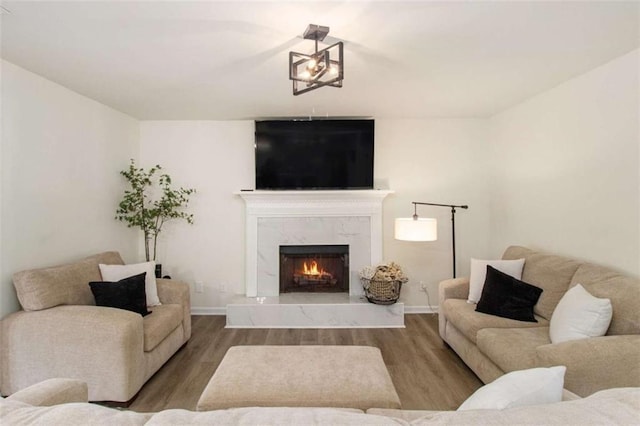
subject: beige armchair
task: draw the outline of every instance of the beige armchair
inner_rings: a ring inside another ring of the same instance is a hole
[[[136,313],[119,309],[96,306],[87,282],[101,280],[98,264],[123,264],[118,252],[105,252],[71,264],[22,272],[14,274],[14,283],[23,309],[2,319],[0,341],[1,394],[9,395],[43,380],[60,377],[82,380],[88,384],[88,400],[125,402],[131,399],[151,376],[189,339],[191,334],[190,297],[188,285],[177,281],[158,279],[157,284],[161,305],[151,307],[152,313],[144,317]]]

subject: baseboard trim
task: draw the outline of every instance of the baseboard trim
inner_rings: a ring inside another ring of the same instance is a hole
[[[226,307],[192,307],[191,310],[191,314],[194,315],[226,315]]]
[[[405,314],[428,314],[437,313],[438,311],[438,306],[416,305],[406,305],[405,303]]]
[[[405,303],[404,312],[406,314],[429,314],[438,312],[438,306],[414,305],[406,305]],[[226,315],[226,307],[191,307],[191,315]]]

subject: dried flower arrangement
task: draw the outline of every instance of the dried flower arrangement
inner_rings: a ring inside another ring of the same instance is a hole
[[[400,266],[394,262],[380,264],[374,267],[368,266],[363,268],[359,273],[360,277],[366,280],[381,281],[398,281],[402,283],[407,283],[408,279],[404,274]]]

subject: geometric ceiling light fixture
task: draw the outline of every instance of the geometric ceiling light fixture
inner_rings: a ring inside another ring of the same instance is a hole
[[[289,56],[289,79],[293,81],[293,95],[299,95],[324,86],[337,87],[342,87],[342,82],[344,75],[343,46],[343,42],[338,42],[318,51],[318,42],[323,41],[329,32],[329,27],[310,24],[304,33],[303,38],[315,41],[315,52],[308,54],[290,51]]]

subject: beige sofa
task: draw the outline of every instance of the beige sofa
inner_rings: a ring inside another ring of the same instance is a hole
[[[331,424],[356,425],[421,425],[425,424],[476,425],[484,424],[501,425],[513,425],[622,424],[636,424],[640,416],[640,388],[619,388],[599,392],[587,398],[550,404],[498,410],[442,411],[415,411],[380,409],[369,409],[366,413],[357,409],[257,407],[197,412],[180,409],[170,409],[155,413],[139,413],[108,408],[88,403],[86,384],[77,380],[61,379],[52,379],[23,390],[6,399],[0,399],[0,419],[3,425],[57,424],[126,425],[252,424],[271,425],[293,424],[298,425]]]
[[[566,365],[565,388],[583,397],[603,389],[619,387],[640,387],[640,280],[626,276],[604,267],[559,256],[544,253],[513,245],[504,252],[503,259],[525,259],[521,280],[544,289],[534,310],[537,323],[523,322],[475,312],[475,305],[466,302],[469,291],[469,278],[459,278],[441,282],[439,290],[439,331],[442,338],[476,374],[483,382],[488,383],[507,372],[535,367]],[[549,323],[554,309],[566,291],[578,283],[596,297],[610,298],[613,308],[613,317],[606,336],[552,344],[549,337]]]
[[[102,280],[98,264],[124,264],[118,252],[104,252],[71,264],[19,272],[14,275],[14,284],[23,310],[10,314],[1,321],[0,349],[1,395],[9,395],[45,379],[63,377],[79,379],[87,383],[89,400],[125,402],[133,398],[146,381],[189,339],[191,334],[190,296],[187,284],[171,280],[157,279],[157,287],[161,305],[150,307],[152,313],[144,317],[126,310],[96,306],[88,282]]]

